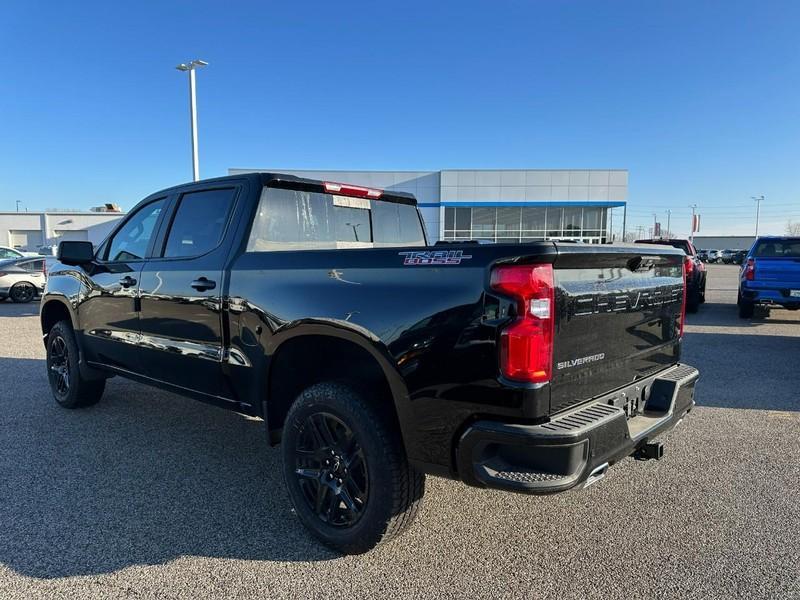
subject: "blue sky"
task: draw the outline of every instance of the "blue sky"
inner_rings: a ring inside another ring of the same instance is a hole
[[[573,1],[345,3],[93,2],[5,2],[0,15],[0,210],[13,210],[18,199],[29,211],[55,207],[85,208],[109,200],[128,208],[151,191],[190,179],[186,77],[173,66],[198,56],[211,64],[198,74],[201,173],[205,177],[224,175],[229,167],[262,167],[354,169],[529,168],[629,168],[629,225],[651,225],[654,211],[666,222],[665,209],[672,208],[673,231],[687,234],[690,203],[699,204],[705,233],[751,233],[755,210],[750,196],[764,194],[761,232],[782,233],[786,219],[800,220],[800,2],[589,2]]]

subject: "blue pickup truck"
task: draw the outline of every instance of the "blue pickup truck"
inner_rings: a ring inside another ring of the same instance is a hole
[[[800,237],[773,237],[758,237],[746,257],[741,268],[738,299],[739,314],[741,318],[752,318],[756,304],[771,307],[778,306],[793,310],[800,309]]]

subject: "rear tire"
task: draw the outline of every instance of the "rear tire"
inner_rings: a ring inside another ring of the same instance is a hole
[[[687,295],[686,310],[687,313],[695,313],[698,311],[701,301],[699,292],[695,292]]]
[[[398,536],[410,526],[419,510],[424,491],[425,476],[412,468],[407,460],[397,426],[368,401],[365,395],[342,383],[328,382],[313,385],[304,391],[294,402],[284,423],[282,445],[284,475],[290,499],[300,520],[315,537],[332,549],[347,554],[363,553]]]
[[[16,284],[10,289],[9,296],[14,303],[27,303],[32,301],[36,295],[36,287],[32,284],[28,282],[21,282]]]
[[[49,333],[47,343],[47,372],[53,397],[60,406],[71,409],[85,407],[96,404],[102,397],[105,386],[105,379],[98,379],[88,380],[81,376],[79,364],[79,352],[74,332],[71,325],[68,321],[60,321],[53,326]]]
[[[743,300],[740,296],[738,303],[739,317],[743,319],[749,319],[753,317],[754,313],[754,303]]]

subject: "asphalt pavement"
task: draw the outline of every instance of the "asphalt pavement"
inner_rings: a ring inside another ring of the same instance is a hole
[[[769,317],[740,320],[735,309],[737,267],[713,265],[709,268],[708,302],[688,318],[683,360],[701,369],[696,408],[677,429],[664,436],[665,455],[662,461],[638,462],[628,458],[610,469],[604,481],[586,490],[548,497],[532,497],[473,489],[452,481],[429,477],[423,511],[413,528],[395,542],[363,556],[341,557],[319,546],[300,526],[290,509],[279,470],[279,450],[266,447],[262,422],[116,378],[110,381],[100,405],[71,412],[58,407],[48,392],[36,305],[0,304],[0,598],[336,598],[393,597],[492,598],[800,598],[800,313],[774,310]]]

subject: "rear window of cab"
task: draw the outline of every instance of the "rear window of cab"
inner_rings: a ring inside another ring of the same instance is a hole
[[[755,246],[752,255],[757,258],[800,258],[800,238],[793,238],[789,239],[767,240],[760,240]]]
[[[248,242],[247,252],[330,249],[368,248],[401,246],[405,247],[424,246],[425,240],[421,221],[416,206],[383,200],[313,192],[265,187],[262,192]]]

